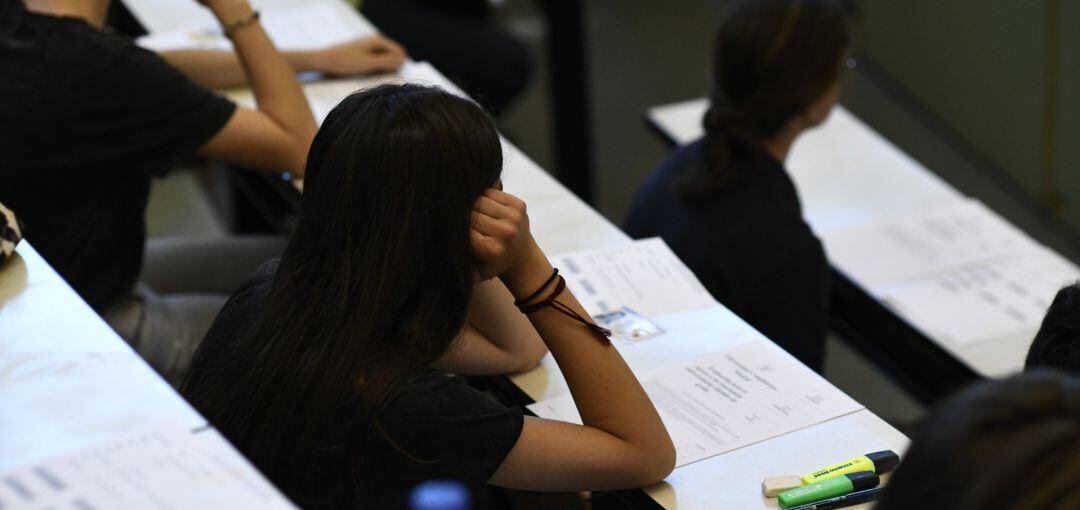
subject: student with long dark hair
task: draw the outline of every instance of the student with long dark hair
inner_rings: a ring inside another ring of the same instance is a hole
[[[1080,378],[1065,373],[1040,370],[1003,380],[981,382],[942,402],[914,435],[912,444],[892,478],[876,510],[1028,510],[1073,510],[1080,506]]]
[[[704,118],[705,138],[674,151],[648,179],[633,202],[625,227],[634,238],[661,236],[695,273],[715,297],[771,339],[815,370],[822,370],[825,335],[828,329],[829,269],[822,246],[803,219],[798,194],[784,166],[790,147],[800,134],[824,121],[839,96],[841,72],[847,62],[850,43],[848,21],[842,8],[827,0],[752,0],[738,5],[722,26],[715,45],[710,106]]]
[[[300,175],[317,126],[292,70],[270,42],[247,0],[203,0],[202,4],[213,12],[233,42],[259,104],[256,110],[241,108],[197,84],[162,59],[103,26],[110,0],[4,0],[0,5],[0,171],[0,200],[17,211],[28,226],[26,238],[75,290],[163,376],[178,383],[197,344],[227,298],[260,263],[280,252],[284,242],[274,239],[175,240],[147,245],[144,218],[152,178],[166,173],[178,157],[197,154],[253,168]]]
[[[460,479],[478,489],[486,484],[528,490],[577,490],[639,487],[659,481],[672,470],[675,452],[661,420],[633,374],[557,275],[531,235],[523,201],[498,189],[503,162],[500,141],[491,119],[475,104],[437,89],[389,85],[349,96],[328,115],[309,153],[304,200],[296,232],[277,265],[268,267],[227,304],[200,348],[181,393],[296,503],[306,508],[399,508],[414,485],[432,478]],[[516,299],[559,365],[582,414],[584,426],[523,416],[436,369],[463,375],[521,370],[538,362],[537,352],[522,344],[523,318],[512,302]],[[473,316],[477,307],[508,310],[485,318]]]

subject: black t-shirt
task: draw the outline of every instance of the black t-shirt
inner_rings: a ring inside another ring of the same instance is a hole
[[[145,236],[144,215],[152,176],[164,175],[177,157],[191,153],[224,127],[236,108],[231,102],[194,83],[155,54],[135,46],[129,38],[96,29],[79,19],[26,14],[14,37],[15,43],[0,44],[0,201],[18,211],[27,228],[26,237],[87,302],[97,309],[133,287],[141,268]]]
[[[676,194],[675,186],[704,167],[703,142],[699,141],[675,150],[648,179],[633,202],[626,224],[627,233],[636,238],[661,236],[697,276],[713,296],[765,335],[813,369],[820,371],[823,365],[824,343],[829,321],[828,300],[831,276],[823,248],[802,217],[801,206],[794,185],[783,166],[763,152],[757,155],[757,171],[738,185],[722,192],[704,204],[689,204]]]
[[[457,479],[471,488],[479,508],[485,507],[487,482],[520,437],[524,419],[521,410],[504,406],[466,384],[463,378],[426,370],[401,385],[379,416],[380,425],[396,446],[379,439],[353,459],[347,453],[348,434],[361,429],[360,425],[343,420],[321,435],[326,439],[320,447],[320,465],[307,467],[325,482],[321,488],[305,489],[287,486],[285,481],[271,480],[304,509],[369,508],[408,508],[408,494],[417,484],[434,479]],[[230,339],[251,326],[259,303],[269,290],[277,260],[262,266],[246,286],[231,297],[204,338],[185,388],[198,386],[199,365],[217,356],[225,355],[232,346]],[[350,476],[352,466],[361,466],[361,472],[374,473],[377,478],[364,485],[375,488],[375,493],[356,496]],[[192,400],[192,404],[199,409],[199,402]]]

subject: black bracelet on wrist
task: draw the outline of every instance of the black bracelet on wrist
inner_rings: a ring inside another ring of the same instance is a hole
[[[231,38],[236,31],[254,23],[259,21],[260,17],[260,14],[258,10],[253,10],[251,14],[240,19],[231,22],[223,27],[223,32],[226,37]]]
[[[554,268],[552,275],[533,293],[528,296],[528,297],[515,301],[515,306],[520,308],[526,304],[531,302],[541,295],[541,293],[551,285],[555,281],[558,276],[558,268]]]
[[[585,326],[597,339],[602,345],[610,345],[610,338],[613,334],[611,330],[600,326],[588,319],[582,316],[568,306],[559,301],[558,298],[565,289],[566,285],[565,279],[557,275],[557,270],[554,276],[557,280],[556,286],[548,296],[541,300],[530,304],[522,304],[518,305],[521,312],[527,315],[548,307],[552,308],[557,312]]]

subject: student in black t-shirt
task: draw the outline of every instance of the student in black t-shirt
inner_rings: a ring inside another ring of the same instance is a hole
[[[1049,308],[1028,352],[1025,363],[1025,369],[1054,368],[1080,374],[1080,283],[1074,283],[1059,290]]]
[[[674,151],[647,180],[632,204],[625,230],[635,238],[661,236],[719,301],[811,368],[822,371],[828,321],[829,267],[821,244],[804,221],[798,194],[783,164],[794,141],[805,131],[825,121],[839,94],[841,72],[848,61],[849,30],[845,12],[828,0],[762,0],[742,2],[723,24],[715,45],[710,105],[703,122],[706,134],[703,139]]]
[[[561,282],[531,235],[523,201],[498,189],[503,160],[499,137],[490,118],[475,104],[437,89],[408,85],[387,85],[347,97],[329,115],[315,139],[308,164],[304,200],[296,232],[276,267],[268,267],[226,306],[201,346],[181,391],[190,402],[280,488],[303,508],[401,508],[414,485],[433,478],[459,479],[479,489],[486,484],[529,490],[578,490],[629,488],[652,484],[671,472],[675,449],[651,402],[616,350],[587,318],[587,313]],[[531,330],[512,300],[537,307],[526,316],[554,356],[579,407],[584,426],[523,416],[521,410],[504,407],[445,372],[467,375],[524,370],[538,361]]]
[[[151,243],[144,256],[144,214],[152,178],[166,173],[176,158],[193,153],[267,171],[301,174],[316,125],[288,61],[274,49],[245,0],[207,0],[203,2],[228,29],[237,54],[180,52],[179,61],[196,68],[199,55],[243,69],[259,102],[258,110],[242,109],[198,84],[163,59],[102,26],[109,0],[6,0],[0,4],[0,118],[0,199],[18,211],[29,226],[25,237],[96,311],[164,376],[178,382],[196,346],[225,300],[260,263],[279,253],[284,241],[252,239],[184,240]],[[341,65],[341,54],[357,50],[346,46],[320,56]],[[355,67],[362,55],[346,63]]]
[[[912,443],[874,510],[1075,510],[1080,506],[1080,378],[1067,373],[1039,370],[1001,380],[982,381],[940,403],[912,437]]]

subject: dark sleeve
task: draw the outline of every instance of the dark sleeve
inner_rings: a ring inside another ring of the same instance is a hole
[[[801,248],[775,266],[750,293],[749,313],[743,318],[757,327],[766,336],[811,368],[820,373],[823,369],[825,339],[829,326],[829,297],[831,282],[831,274],[822,249],[816,238],[810,237]]]
[[[136,170],[158,173],[166,169],[175,159],[192,153],[222,129],[237,109],[232,102],[199,85],[155,54],[116,37],[108,41],[107,48],[85,53],[86,66],[73,71],[64,88],[70,99],[64,103],[66,121],[62,127],[68,135],[63,139],[80,168],[92,165],[107,169]]]
[[[485,483],[495,472],[513,447],[521,433],[524,419],[520,409],[506,407],[467,385],[462,378],[432,372],[411,384],[395,398],[380,416],[383,427],[401,450],[417,460],[409,469],[421,479],[452,478],[472,483]]]
[[[12,212],[0,204],[0,265],[12,255],[17,245],[22,238],[22,229],[19,221]]]

